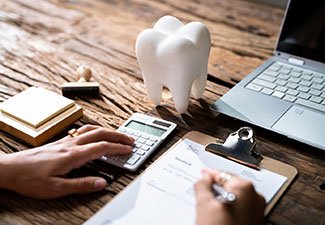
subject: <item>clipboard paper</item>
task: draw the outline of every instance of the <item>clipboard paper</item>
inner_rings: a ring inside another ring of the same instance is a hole
[[[297,174],[297,170],[291,166],[267,157],[264,158],[260,165],[261,169],[259,171],[234,162],[222,157],[204,151],[205,145],[211,142],[215,142],[216,138],[195,131],[191,131],[175,144],[154,163],[149,167],[137,178],[89,220],[85,223],[86,225],[99,224],[104,224],[125,225],[129,224],[138,225],[154,225],[175,224],[194,225],[196,212],[195,205],[195,195],[193,187],[194,183],[201,177],[201,169],[207,167],[230,172],[251,180],[256,190],[266,198],[267,204],[265,215],[267,215]]]

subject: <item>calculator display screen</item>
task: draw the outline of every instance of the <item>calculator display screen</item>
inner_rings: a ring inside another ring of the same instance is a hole
[[[163,135],[166,131],[166,130],[152,126],[136,121],[131,120],[126,126],[126,127],[143,132],[154,135],[159,137]]]

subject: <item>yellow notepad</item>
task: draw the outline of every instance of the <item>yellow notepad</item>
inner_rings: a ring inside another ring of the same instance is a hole
[[[37,128],[62,112],[73,106],[74,106],[74,101],[71,100],[55,93],[39,87],[31,87],[7,100],[2,103],[0,107],[3,114],[16,119],[34,128]]]

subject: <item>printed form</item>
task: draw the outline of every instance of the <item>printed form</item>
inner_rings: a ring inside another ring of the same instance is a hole
[[[288,178],[264,169],[258,171],[210,153],[204,150],[205,146],[187,139],[185,139],[177,144],[173,149],[163,156],[141,175],[141,177],[127,187],[110,202],[84,224],[89,225],[95,224],[98,225],[159,225],[174,224],[195,225],[195,201],[194,184],[201,176],[201,170],[204,168],[210,168],[232,173],[249,180],[253,183],[255,189],[265,197],[266,202],[270,202],[273,197]]]

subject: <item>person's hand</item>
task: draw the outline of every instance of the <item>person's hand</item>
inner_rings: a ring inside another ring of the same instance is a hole
[[[212,191],[212,184],[218,182],[220,178],[220,172],[204,169],[202,172],[202,178],[195,184],[196,200],[197,200],[196,207],[196,225],[259,225],[263,223],[264,216],[265,202],[264,198],[255,191],[253,185],[248,181],[233,175],[229,181],[225,182],[223,186],[226,191],[232,192],[236,195],[236,199],[233,204],[223,203],[215,198]]]
[[[27,196],[42,199],[50,199],[76,193],[87,193],[101,190],[105,188],[107,184],[104,178],[96,177],[86,177],[70,179],[64,178],[64,175],[73,169],[78,168],[90,161],[97,159],[104,155],[123,154],[127,154],[131,153],[132,146],[134,139],[123,134],[96,126],[86,125],[77,130],[80,135],[75,137],[68,136],[58,141],[39,147],[11,154],[2,154],[0,160],[0,188],[14,191]]]

